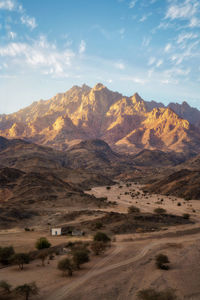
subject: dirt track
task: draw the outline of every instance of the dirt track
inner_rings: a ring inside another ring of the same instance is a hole
[[[61,288],[50,295],[48,297],[49,300],[58,300],[77,299],[73,296],[73,292],[76,292],[80,287],[84,294],[84,288],[85,284],[95,277],[97,277],[94,281],[98,281],[98,276],[103,274],[107,274],[111,271],[115,269],[123,267],[129,265],[133,265],[144,257],[157,248],[162,248],[162,246],[171,243],[179,241],[183,243],[190,241],[196,241],[200,236],[195,235],[200,233],[200,227],[184,230],[179,230],[178,232],[164,233],[158,236],[149,243],[149,242],[144,245],[142,244],[140,249],[137,254],[133,257],[123,260],[119,262],[108,264],[114,258],[118,261],[117,254],[122,253],[126,246],[131,244],[126,242],[122,243],[117,243],[115,249],[104,259],[95,265],[87,273]],[[118,295],[120,296],[116,299],[130,299],[128,293],[122,291],[122,295]],[[145,238],[146,240],[153,237],[151,236]],[[135,246],[135,242],[131,243]],[[99,299],[95,297],[91,299]]]

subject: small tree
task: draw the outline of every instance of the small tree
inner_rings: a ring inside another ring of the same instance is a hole
[[[6,281],[2,280],[1,282],[0,280],[0,288],[6,292],[6,293],[10,293],[11,289],[12,286]]]
[[[94,241],[91,245],[91,249],[94,253],[95,255],[99,255],[101,253],[105,251],[106,247],[105,243],[101,241]]]
[[[156,264],[157,268],[164,270],[169,270],[169,266],[167,264],[171,263],[170,262],[167,256],[163,254],[158,254],[156,257]]]
[[[166,213],[166,210],[162,208],[158,207],[159,208],[154,209],[154,213],[159,214],[161,215]]]
[[[94,241],[100,241],[106,243],[110,241],[110,238],[107,236],[108,235],[103,232],[97,232],[94,237]]]
[[[190,214],[186,213],[184,213],[183,216],[183,218],[189,220],[190,218]]]
[[[77,269],[80,269],[80,265],[85,263],[89,261],[89,259],[88,250],[86,249],[81,249],[83,250],[78,250],[74,251],[73,256],[73,260],[74,264]]]
[[[30,258],[29,254],[25,253],[17,253],[13,255],[12,260],[13,263],[18,264],[20,270],[24,270],[23,269],[24,264],[29,264],[30,260]]]
[[[133,206],[128,207],[128,213],[131,213],[129,214],[134,213],[139,213],[140,211],[141,210],[137,207],[132,205]]]
[[[40,250],[42,251],[38,254],[37,258],[38,257],[40,260],[41,258],[42,266],[45,266],[45,261],[49,255],[49,251],[44,249],[45,250]]]
[[[4,265],[8,265],[10,262],[11,257],[13,256],[15,252],[12,246],[8,246],[10,247],[0,247],[0,263]]]
[[[38,289],[37,285],[33,282],[33,283],[21,285],[16,287],[15,291],[16,291],[17,294],[24,295],[26,300],[29,300],[29,297],[32,295],[37,295],[39,290]]]
[[[50,243],[47,239],[48,238],[42,237],[38,239],[36,243],[36,247],[38,250],[50,248],[51,244]]]
[[[73,272],[73,266],[71,260],[67,258],[65,258],[63,259],[58,262],[58,266],[57,266],[59,270],[63,271],[64,276],[65,275],[67,270],[68,274],[68,276],[72,276]]]

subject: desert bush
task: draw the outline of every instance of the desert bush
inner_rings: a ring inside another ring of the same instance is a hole
[[[70,259],[66,258],[63,259],[58,262],[58,266],[57,266],[59,270],[63,271],[64,276],[65,275],[67,271],[68,275],[68,276],[72,276],[73,272],[73,265]]]
[[[41,250],[37,257],[38,258],[41,260],[42,264],[42,266],[45,266],[45,261],[49,255],[50,254],[48,250],[44,249],[45,250]]]
[[[140,211],[141,210],[137,207],[132,205],[133,206],[129,206],[128,209],[128,213],[139,213]]]
[[[146,289],[139,291],[137,295],[138,299],[143,300],[176,300],[177,298],[175,294],[174,290],[170,289],[168,289],[161,291],[156,291],[153,289]]]
[[[89,257],[88,250],[84,249],[86,250],[82,249],[84,250],[77,250],[72,253],[73,257],[74,266],[78,269],[80,269],[80,265],[85,263],[89,261]]]
[[[42,237],[38,239],[35,246],[37,246],[35,247],[39,250],[43,249],[50,248],[51,245],[47,239],[48,238]]]
[[[11,260],[12,260],[13,263],[18,265],[20,270],[23,270],[24,264],[29,264],[30,260],[30,257],[28,253],[17,253],[13,255]]]
[[[102,222],[96,222],[95,227],[97,229],[99,229],[103,227],[103,226]]]
[[[94,241],[91,245],[91,250],[95,253],[93,254],[98,255],[105,251],[106,247],[106,244],[104,242],[100,241]]]
[[[186,213],[184,213],[183,216],[184,219],[190,219],[190,214]]]
[[[166,210],[162,208],[158,207],[159,208],[154,209],[154,213],[159,214],[165,214],[166,212]]]
[[[4,265],[8,265],[10,262],[11,258],[15,253],[15,252],[12,246],[8,246],[10,247],[0,247],[0,263]]]
[[[5,280],[1,280],[0,283],[0,287],[4,292],[9,293],[11,292],[11,288],[12,286],[6,281]]]
[[[97,232],[94,237],[94,239],[93,237],[94,241],[100,241],[106,243],[110,241],[110,238],[107,236],[108,235],[103,232]]]
[[[25,299],[28,300],[29,300],[30,296],[35,295],[37,295],[39,291],[39,290],[36,284],[33,281],[33,283],[21,285],[16,287],[15,289],[16,293],[20,295],[25,296]]]
[[[156,265],[158,269],[167,270],[169,270],[169,268],[168,264],[170,263],[168,257],[166,255],[162,254],[158,254],[156,257]]]

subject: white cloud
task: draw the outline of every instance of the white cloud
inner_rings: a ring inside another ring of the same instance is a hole
[[[72,59],[76,55],[70,50],[59,51],[56,49],[54,44],[50,44],[46,41],[47,42],[41,41],[45,39],[40,37],[40,39],[32,43],[32,45],[25,43],[10,43],[4,47],[0,47],[0,56],[5,57],[9,57],[9,62],[14,64],[18,64],[22,66],[26,65],[32,68],[39,68],[43,74],[51,74],[55,77],[66,77],[66,70],[71,64]]]
[[[165,53],[166,51],[166,53],[170,51],[172,47],[173,46],[169,43],[165,46],[164,51]]]
[[[149,66],[153,65],[155,63],[156,59],[155,57],[150,57],[148,63]]]
[[[142,43],[143,48],[144,47],[148,47],[150,43],[151,39],[151,37],[144,37]]]
[[[23,24],[31,28],[32,29],[36,28],[37,26],[36,21],[34,17],[30,17],[27,15],[23,15],[21,18],[21,20],[22,24]]]
[[[139,20],[139,22],[144,22],[147,18],[147,16],[146,15],[142,16]]]
[[[130,81],[134,83],[140,84],[143,85],[148,81],[144,79],[139,77],[125,76],[127,77],[122,77],[121,80]]]
[[[113,65],[118,69],[123,70],[125,69],[125,66],[122,62],[118,62]]]
[[[14,1],[10,0],[1,0],[0,3],[0,9],[7,10],[11,11],[15,9],[15,5]]]
[[[191,0],[187,0],[183,2],[182,2],[179,4],[174,4],[170,5],[168,9],[165,17],[166,19],[168,18],[173,20],[178,19],[189,19],[195,15],[197,11],[198,6],[198,2],[196,1]]]
[[[179,44],[185,41],[186,40],[194,39],[198,38],[198,35],[193,33],[182,33],[180,34],[179,35],[177,41],[178,45]]]
[[[17,34],[15,32],[11,31],[8,32],[8,37],[13,40],[16,38]]]
[[[132,0],[129,4],[129,8],[132,8],[130,9],[134,8],[137,2],[137,0]]]
[[[163,63],[163,60],[161,59],[159,59],[156,64],[156,67],[160,67]]]
[[[85,52],[86,48],[86,42],[83,40],[82,39],[79,47],[79,53],[82,54]]]

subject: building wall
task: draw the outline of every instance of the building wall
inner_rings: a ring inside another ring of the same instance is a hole
[[[61,235],[61,228],[52,228],[51,231],[51,235],[56,236]]]

